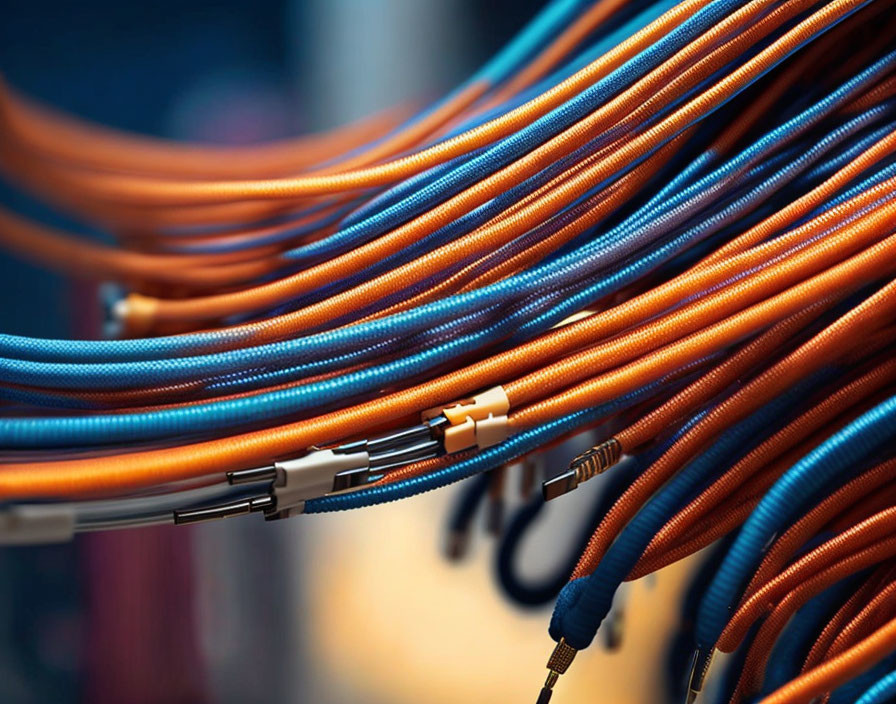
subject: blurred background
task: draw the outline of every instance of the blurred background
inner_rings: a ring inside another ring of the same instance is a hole
[[[11,704],[39,702],[155,703],[274,702],[363,703],[533,701],[545,676],[544,663],[553,645],[546,633],[551,605],[527,609],[507,597],[495,580],[497,541],[485,531],[484,507],[473,517],[469,549],[461,560],[447,560],[448,520],[469,487],[460,487],[354,513],[267,523],[254,517],[186,528],[157,528],[82,536],[71,544],[36,548],[0,548],[0,701]],[[79,3],[6,1],[0,26],[0,72],[19,91],[70,113],[114,127],[177,139],[245,143],[325,128],[401,102],[423,105],[458,84],[530,18],[540,0],[257,0],[253,3],[187,0],[140,3],[85,1]],[[598,646],[581,655],[556,694],[559,702],[661,702],[664,661],[682,597],[684,569],[674,568],[632,586],[627,594],[622,645],[611,652]],[[101,335],[101,293],[94,286],[62,279],[0,255],[0,331],[27,335],[93,337]],[[536,581],[566,561],[603,488],[594,480],[541,513],[527,531],[513,563],[520,575]],[[507,475],[505,524],[521,511],[519,467]],[[38,212],[40,207],[1,183],[2,196],[23,212]],[[561,467],[577,449],[565,446],[543,457],[545,466]],[[41,218],[83,231],[83,226],[43,212]]]

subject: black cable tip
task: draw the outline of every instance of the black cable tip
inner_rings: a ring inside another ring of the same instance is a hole
[[[579,483],[577,473],[573,470],[568,470],[547,480],[542,483],[542,491],[544,500],[549,501],[569,492],[575,489]]]
[[[552,696],[553,690],[543,686],[537,699],[536,704],[548,704],[550,701]]]
[[[468,532],[456,532],[452,531],[448,536],[445,551],[446,556],[449,560],[454,562],[462,560],[466,555],[468,551],[470,537]]]

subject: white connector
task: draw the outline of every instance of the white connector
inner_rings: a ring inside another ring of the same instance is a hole
[[[370,470],[370,456],[368,452],[341,452],[330,449],[314,450],[303,457],[275,462],[272,466],[228,472],[228,482],[232,485],[269,482],[265,493],[245,497],[223,504],[178,510],[174,510],[174,523],[184,524],[253,513],[263,513],[267,519],[286,518],[303,513],[305,501],[338,491],[354,488],[356,484],[365,480]]]
[[[333,492],[336,475],[348,471],[369,469],[370,458],[367,451],[343,454],[327,449],[314,451],[303,457],[274,463],[276,474],[272,489],[276,504],[275,513],[281,517],[289,517],[303,512],[305,501]]]
[[[27,545],[68,542],[72,539],[75,532],[76,515],[73,506],[66,504],[28,504],[26,505],[14,505],[0,510],[0,545]]]

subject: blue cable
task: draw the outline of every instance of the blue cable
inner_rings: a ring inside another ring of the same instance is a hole
[[[244,425],[298,412],[335,401],[342,394],[361,394],[434,366],[456,354],[456,350],[483,338],[498,337],[515,326],[516,316],[504,316],[497,324],[467,335],[449,338],[446,342],[417,354],[368,369],[296,389],[278,390],[250,398],[204,403],[188,407],[138,413],[110,414],[77,418],[12,418],[0,430],[0,446],[58,446],[157,438],[178,434],[194,434],[239,424]],[[238,376],[217,383],[224,390],[233,390],[261,380],[268,383],[282,379],[283,375],[276,372],[264,372],[247,378]],[[11,390],[4,395],[17,401],[43,401],[36,393]],[[97,386],[102,382],[115,386],[118,382],[107,367],[98,371]],[[309,374],[323,369],[323,365],[311,363],[304,371]],[[183,379],[189,379],[196,371],[195,367],[185,367]],[[71,378],[65,369],[60,373],[63,380]],[[343,358],[339,362],[357,361]]]
[[[615,414],[668,388],[668,379],[663,379],[602,405],[573,413],[516,434],[499,444],[480,451],[472,457],[425,475],[387,485],[369,487],[362,491],[335,494],[310,500],[305,505],[305,513],[320,513],[353,509],[395,501],[446,486],[467,477],[503,464],[601,418]]]
[[[809,170],[799,181],[805,180],[806,182],[821,181],[825,180],[862,154],[875,144],[893,132],[894,124],[891,122],[884,125],[870,130],[859,138],[845,147],[833,158]]]
[[[507,525],[495,555],[494,572],[504,594],[515,603],[526,608],[541,607],[554,599],[568,580],[580,555],[604,514],[608,511],[630,483],[636,479],[644,467],[645,455],[639,455],[614,467],[603,480],[599,497],[572,543],[573,547],[560,561],[552,573],[539,579],[524,580],[516,571],[517,555],[528,531],[548,505],[541,494],[537,494],[517,511]]]
[[[459,335],[411,356],[301,387],[271,391],[250,397],[209,402],[183,407],[133,413],[105,414],[97,416],[34,418],[10,418],[0,429],[0,447],[31,447],[93,444],[159,438],[172,435],[200,433],[277,418],[327,404],[352,395],[366,393],[418,374],[456,356],[458,351],[501,336],[516,327],[516,316],[504,315],[496,324],[465,335]],[[92,382],[99,388],[117,385],[118,381],[105,364]],[[552,322],[571,309],[565,301],[533,320]],[[22,368],[36,365],[20,363],[10,365],[19,383],[36,383]],[[736,216],[739,209],[728,207],[713,215],[716,227]],[[71,383],[75,381],[68,369],[56,369],[53,383]],[[621,286],[622,280],[608,277],[585,291],[596,298],[592,291],[608,282]],[[197,370],[193,364],[183,367],[184,380],[195,377]],[[669,246],[654,250],[649,257],[668,256]],[[780,172],[763,184],[767,190],[785,172]],[[819,156],[811,151],[802,158],[808,163]],[[581,293],[567,298],[581,307]],[[831,145],[821,142],[817,148],[822,151]],[[520,330],[527,331],[532,322],[523,324]],[[683,237],[689,239],[694,236],[688,231]],[[681,243],[681,237],[671,243]]]
[[[812,644],[825,624],[845,599],[849,597],[862,581],[862,577],[854,577],[836,583],[811,599],[795,614],[775,644],[767,665],[762,688],[762,695],[769,694],[799,675],[804,661]]]
[[[700,607],[698,618],[698,646],[706,653],[712,648],[728,621],[730,609],[739,597],[749,575],[754,571],[769,540],[791,520],[818,490],[833,483],[840,485],[850,477],[859,463],[896,437],[896,396],[892,396],[851,422],[809,453],[788,470],[768,491],[745,523],[732,547],[724,559]]]
[[[89,385],[95,388],[117,388],[139,379],[145,384],[165,384],[235,371],[241,368],[258,368],[261,359],[290,358],[305,340],[332,340],[331,345],[320,345],[324,353],[338,351],[347,330],[336,330],[318,335],[252,348],[239,349],[201,357],[189,357],[147,362],[86,365],[0,360],[0,378],[36,385],[52,385],[60,387],[75,387]],[[803,167],[866,122],[877,117],[886,110],[886,106],[877,106],[854,118],[826,137],[790,166],[783,169],[735,206],[711,215],[708,225],[698,226],[665,243],[632,264],[606,276],[540,317],[527,321],[521,321],[519,337],[538,333],[575,310],[630,283],[692,244],[695,238],[707,236],[741,213],[743,208],[780,180],[784,180],[790,171]],[[554,268],[573,258],[579,266],[605,261],[612,256],[613,250],[604,249],[592,253],[591,257],[583,261],[580,252],[574,252],[555,263]],[[319,360],[291,369],[313,375],[334,368],[331,360]],[[775,144],[787,130],[778,128],[758,144]],[[372,335],[367,348],[375,354],[382,343]],[[616,233],[612,231],[586,246],[591,249],[598,240],[616,241]],[[378,327],[382,330],[388,329],[381,320],[357,327]],[[720,170],[730,171],[734,167],[724,166],[710,175],[721,179]],[[763,153],[771,147],[765,146],[756,150]],[[279,377],[296,378],[296,373]],[[468,299],[479,292],[462,296]],[[548,282],[538,279],[542,286]],[[371,355],[360,354],[362,359]]]
[[[762,439],[774,425],[771,421],[789,416],[805,399],[808,391],[831,376],[830,372],[814,375],[768,403],[726,431],[710,446],[665,484],[641,509],[614,541],[591,575],[574,580],[566,586],[557,602],[550,624],[550,634],[558,642],[562,636],[572,648],[583,649],[589,645],[612,604],[613,595],[634,567],[652,539],[673,514],[716,474],[720,474]]]
[[[133,359],[141,357],[162,357],[182,353],[187,350],[193,352],[247,341],[248,333],[231,331],[218,331],[214,332],[137,341],[132,340],[111,342],[38,340],[15,336],[3,336],[0,340],[0,353],[29,359],[94,358],[98,355],[112,356],[118,359]],[[721,0],[717,0],[704,10],[713,11],[705,15],[701,10],[662,41],[648,50],[633,61],[643,63],[660,55],[658,47],[684,35],[685,29],[689,32],[700,26],[719,12]],[[893,57],[889,55],[847,83],[853,90],[859,90],[878,73],[885,70]],[[477,301],[483,297],[494,295],[499,287],[495,286],[473,292],[472,300]],[[452,307],[467,307],[468,303],[462,295],[447,299]],[[593,87],[579,96],[575,100],[589,100],[598,96]],[[542,273],[531,271],[519,277],[525,281]],[[505,290],[512,290],[519,281],[505,280]],[[428,317],[435,312],[436,306],[423,307]],[[547,130],[545,123],[533,123],[533,128],[537,125],[539,130]],[[361,331],[358,325],[355,333],[366,336],[370,330]],[[382,325],[384,321],[375,321],[372,325]],[[398,320],[387,321],[393,327]],[[617,71],[610,75],[618,78]],[[395,316],[401,320],[408,319]]]
[[[597,104],[615,96],[715,24],[738,6],[733,0],[714,0],[652,45],[579,94],[515,133],[504,138],[478,155],[466,160],[456,168],[392,205],[377,211],[365,220],[357,222],[327,238],[328,246],[317,253],[344,251],[341,247],[354,246],[395,228],[522,156],[587,116]]]
[[[831,693],[830,704],[855,704],[865,691],[888,673],[896,669],[896,656],[892,655],[887,657],[866,671],[840,686]]]
[[[885,704],[896,698],[896,671],[891,671],[876,682],[861,695],[855,702],[855,704]]]

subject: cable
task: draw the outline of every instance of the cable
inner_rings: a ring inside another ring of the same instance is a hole
[[[0,174],[9,185],[70,218],[70,231],[47,225],[51,214],[0,203],[0,247],[37,265],[118,287],[103,300],[110,340],[66,340],[0,333],[0,541],[24,543],[69,539],[78,532],[257,515],[269,520],[383,504],[468,479],[449,518],[449,555],[460,556],[479,506],[486,502],[498,583],[516,603],[536,606],[558,596],[549,631],[556,643],[539,701],[544,704],[575,655],[599,634],[609,648],[621,643],[624,608],[612,601],[623,584],[712,546],[714,559],[695,574],[667,662],[669,691],[693,702],[710,673],[712,653],[738,649],[718,690],[731,700],[800,701],[819,695],[833,702],[886,695],[896,645],[890,633],[893,558],[896,305],[896,55],[889,40],[896,18],[892,0],[551,0],[501,51],[453,91],[430,105],[402,106],[325,133],[247,147],[178,144],[109,130],[42,105],[0,80]],[[526,580],[516,569],[518,549],[547,505],[602,472],[607,489],[582,517],[568,517],[573,546],[545,580]],[[592,446],[544,479],[541,496],[532,495],[533,469],[587,430]],[[523,503],[504,519],[506,485],[517,470],[527,477]]]

